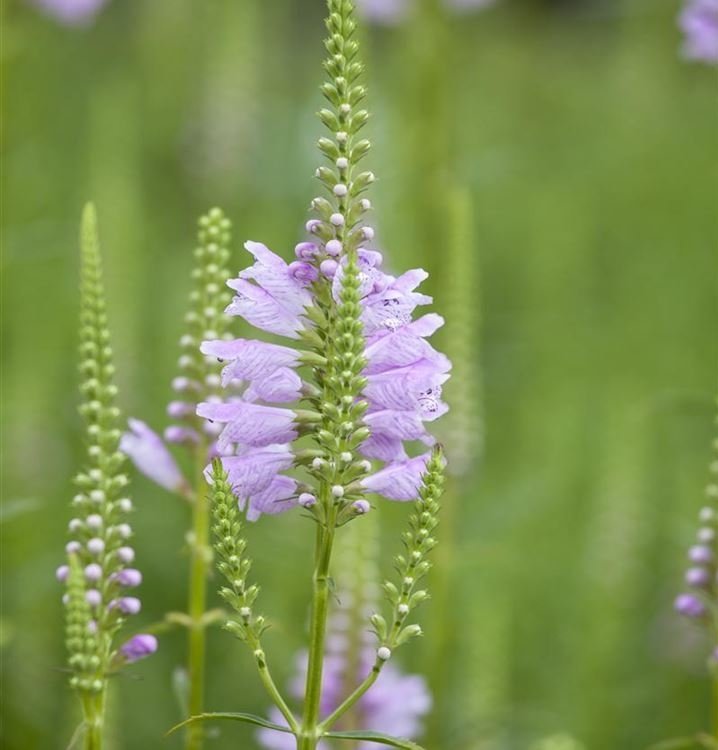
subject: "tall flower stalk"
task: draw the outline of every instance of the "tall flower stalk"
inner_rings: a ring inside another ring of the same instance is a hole
[[[79,489],[72,502],[75,514],[68,526],[70,538],[66,546],[67,563],[57,569],[57,578],[65,584],[66,640],[71,674],[70,685],[79,695],[84,715],[80,731],[85,750],[100,750],[103,746],[108,678],[125,664],[153,653],[158,646],[155,637],[148,634],[136,635],[118,646],[118,636],[130,616],[140,612],[141,601],[129,593],[142,582],[141,572],[131,566],[136,555],[129,543],[133,531],[126,518],[133,510],[133,504],[126,494],[128,479],[122,470],[125,458],[120,451],[120,412],[116,404],[117,389],[114,383],[114,368],[106,313],[96,215],[93,205],[87,205],[83,214],[81,232],[81,343],[80,347],[83,402],[80,409],[86,423],[87,464],[75,478]]]
[[[180,342],[182,353],[178,361],[179,373],[171,383],[177,398],[167,406],[168,416],[175,422],[164,430],[164,440],[143,422],[130,419],[130,431],[123,436],[122,447],[140,471],[164,488],[187,500],[191,508],[191,525],[186,537],[190,558],[189,566],[187,613],[169,613],[168,621],[187,627],[188,647],[186,667],[186,706],[191,714],[202,713],[204,706],[206,647],[206,630],[217,618],[217,612],[207,610],[207,581],[212,562],[212,550],[210,544],[210,515],[203,472],[208,460],[218,452],[215,426],[196,415],[197,404],[217,398],[222,388],[216,358],[203,356],[198,348],[202,339],[226,336],[229,320],[220,313],[230,300],[225,285],[230,254],[231,224],[220,209],[214,208],[199,219],[197,247],[194,252],[196,263],[192,273],[193,287],[189,297],[189,308],[185,316],[185,330]],[[167,444],[181,445],[188,451],[191,467],[190,479],[185,478]],[[187,750],[199,750],[203,744],[202,726],[194,725],[187,728],[186,743]]]
[[[220,593],[236,612],[226,626],[252,648],[262,681],[284,720],[283,726],[241,713],[233,716],[295,737],[298,750],[315,750],[323,738],[364,740],[415,748],[414,743],[363,730],[334,729],[373,686],[395,649],[422,632],[408,617],[429,594],[419,585],[429,569],[444,471],[444,457],[424,425],[448,411],[440,396],[452,365],[426,341],[444,322],[440,316],[430,313],[413,320],[414,310],[432,299],[414,290],[428,275],[418,268],[396,277],[381,271],[382,255],[371,247],[375,231],[364,222],[372,203],[364,195],[375,179],[373,173],[359,168],[371,145],[360,133],[370,117],[361,104],[367,93],[361,84],[353,5],[350,0],[329,0],[326,70],[329,78],[320,89],[329,103],[318,115],[330,134],[317,142],[328,162],[315,171],[324,193],[312,201],[313,216],[305,226],[311,239],[296,245],[296,260],[289,264],[257,241],[245,244],[256,262],[227,283],[236,293],[227,311],[263,331],[290,339],[297,347],[250,339],[211,338],[203,343],[200,352],[223,362],[222,384],[232,391],[221,401],[212,398],[198,405],[197,415],[218,426],[217,450],[222,459],[205,470],[212,487],[218,565],[228,584]],[[416,506],[403,540],[406,552],[395,559],[399,580],[384,585],[392,606],[390,620],[375,612],[370,621],[378,640],[366,675],[327,716],[321,712],[335,547],[342,544],[342,528],[370,513],[373,493],[397,501],[414,501]],[[257,589],[245,583],[249,567],[240,521],[227,507],[228,490],[250,520],[300,507],[316,525],[307,665],[301,714],[295,716],[273,681],[261,639],[265,618],[253,614]],[[416,454],[416,442],[430,446],[430,451]],[[187,723],[191,726],[210,715],[194,716]]]

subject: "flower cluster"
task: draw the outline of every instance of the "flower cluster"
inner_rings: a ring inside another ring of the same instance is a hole
[[[371,673],[376,657],[375,636],[366,627],[367,620],[376,611],[378,594],[376,582],[379,577],[377,561],[379,554],[378,535],[375,525],[367,519],[360,524],[353,524],[345,534],[335,562],[337,589],[336,603],[329,620],[321,700],[321,710],[326,716],[335,711],[352,687]],[[357,724],[368,730],[409,738],[416,738],[421,734],[423,718],[431,708],[432,700],[425,681],[420,675],[406,674],[395,664],[386,664],[372,689],[364,694],[352,709]],[[294,750],[297,741],[290,735],[262,729],[258,734],[259,743],[268,750]],[[290,687],[292,696],[298,700],[303,698],[307,667],[307,653],[298,654],[296,675]],[[275,708],[269,717],[276,723],[283,724],[281,714]],[[359,742],[356,747],[360,750],[371,750],[374,744]],[[327,743],[321,743],[317,747],[327,749]]]
[[[80,410],[87,423],[87,467],[75,477],[79,490],[72,502],[75,515],[69,523],[70,540],[66,546],[68,562],[57,569],[57,578],[68,585],[64,600],[67,610],[67,642],[73,674],[72,685],[83,691],[102,692],[108,672],[121,663],[134,661],[153,652],[158,645],[152,635],[135,636],[116,650],[112,639],[128,617],[140,612],[141,602],[132,592],[142,581],[142,574],[132,566],[136,554],[130,544],[132,529],[126,519],[133,509],[132,501],[126,495],[128,480],[122,469],[125,458],[118,448],[120,437],[119,423],[120,413],[115,403],[117,389],[113,382],[114,368],[107,324],[95,214],[92,206],[87,206],[83,215],[82,236],[82,260],[81,363],[83,403]]]
[[[718,63],[718,0],[688,0],[679,17],[679,25],[684,35],[683,54],[688,59],[714,64]]]
[[[702,508],[699,514],[699,526],[696,536],[695,544],[688,551],[689,566],[685,574],[686,592],[681,594],[676,598],[674,606],[678,613],[692,620],[708,625],[718,619],[718,512],[715,507],[718,497],[718,483],[710,482],[706,489],[706,493],[712,504]],[[714,460],[710,467],[713,474],[718,474],[718,460]],[[718,666],[718,646],[712,654],[712,661]],[[714,444],[715,449],[718,454],[718,439]]]
[[[198,402],[215,397],[221,385],[215,357],[204,358],[200,353],[199,345],[202,340],[224,336],[228,322],[220,312],[229,301],[229,294],[224,287],[230,255],[231,224],[220,209],[214,208],[199,220],[198,245],[194,252],[197,264],[192,273],[194,286],[190,294],[190,307],[185,316],[186,330],[180,341],[182,352],[178,362],[180,373],[171,383],[177,397],[167,407],[168,416],[176,422],[164,430],[164,440],[142,421],[135,419],[129,421],[130,431],[123,436],[121,448],[129,456],[140,471],[165,489],[185,496],[190,492],[189,485],[166,444],[184,444],[193,451],[199,451],[204,458],[214,452],[215,426],[197,417],[195,413]]]

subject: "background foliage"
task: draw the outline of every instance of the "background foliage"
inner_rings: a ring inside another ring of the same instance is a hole
[[[516,0],[468,17],[445,18],[429,4],[405,27],[364,31],[372,99],[378,242],[397,269],[410,263],[431,268],[438,310],[450,306],[459,276],[472,279],[481,333],[462,334],[484,402],[471,430],[484,436],[482,454],[476,448],[470,476],[453,486],[444,536],[456,536],[438,571],[439,601],[423,615],[428,637],[402,656],[408,669],[426,671],[440,697],[427,744],[434,750],[523,750],[547,735],[567,731],[591,750],[636,750],[657,739],[708,727],[708,683],[702,668],[707,646],[670,612],[707,475],[718,348],[716,327],[718,140],[715,72],[680,61],[671,1],[530,3]],[[3,161],[3,460],[2,745],[9,750],[65,748],[75,720],[63,666],[60,592],[52,573],[61,556],[82,426],[76,414],[77,224],[82,201],[92,196],[99,208],[123,406],[162,427],[189,281],[195,218],[211,204],[222,204],[236,224],[235,270],[247,261],[240,241],[260,238],[287,257],[301,235],[315,167],[322,2],[305,0],[115,0],[87,30],[65,29],[19,1],[4,4],[2,55],[6,116]],[[267,642],[284,680],[303,641],[310,552],[305,524],[292,516],[262,521],[251,529],[251,547],[275,627]],[[186,508],[140,477],[133,482],[146,623],[184,606]],[[159,655],[117,680],[116,747],[179,747],[159,735],[181,716],[171,686],[171,672],[184,655],[184,632],[164,636]],[[209,707],[264,712],[265,702],[247,655],[223,632],[212,638]],[[472,240],[462,273],[447,272],[447,248],[456,234],[446,186],[460,185],[470,192],[473,208]],[[251,734],[240,726],[224,728],[212,747],[252,746]],[[382,507],[388,558],[405,509]]]

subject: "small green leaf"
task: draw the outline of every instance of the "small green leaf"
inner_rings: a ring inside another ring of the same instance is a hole
[[[198,721],[215,720],[232,720],[247,723],[285,733],[294,734],[288,727],[279,725],[267,720],[262,717],[251,714],[243,713],[204,713],[189,718],[171,728],[166,734],[169,735],[182,728]],[[396,747],[404,747],[401,744]]]
[[[394,737],[371,731],[360,730],[348,731],[328,732],[322,736],[328,738],[342,740],[361,740],[367,742],[371,742],[405,750],[424,750],[421,746],[409,740],[401,738]]]

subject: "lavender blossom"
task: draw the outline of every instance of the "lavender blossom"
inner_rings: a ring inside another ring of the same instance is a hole
[[[679,17],[679,26],[685,36],[682,51],[685,58],[691,60],[714,64],[718,64],[718,0],[687,0],[685,5]]]
[[[158,646],[158,642],[155,636],[148,634],[138,634],[126,642],[120,647],[120,651],[124,659],[127,663],[132,663],[151,655],[156,652]]]
[[[131,431],[123,435],[120,444],[120,448],[133,462],[142,473],[162,487],[172,492],[186,493],[187,483],[176,461],[160,437],[143,422],[137,419],[130,419],[129,424]]]
[[[108,0],[30,0],[34,5],[48,14],[52,16],[62,23],[69,25],[86,25],[92,22],[101,9],[107,4]]]
[[[95,212],[90,204],[83,213],[81,241],[82,252],[81,315],[81,364],[83,401],[80,410],[87,424],[87,465],[75,478],[80,490],[72,502],[74,517],[67,526],[72,539],[66,545],[68,563],[59,567],[55,576],[65,584],[66,642],[72,675],[69,683],[81,694],[88,734],[92,740],[87,746],[99,747],[104,719],[104,695],[108,676],[120,652],[115,645],[115,638],[129,616],[140,612],[140,599],[122,596],[123,587],[140,585],[140,571],[125,566],[134,559],[134,551],[124,543],[133,533],[125,517],[134,508],[126,493],[128,480],[122,469],[125,458],[120,449],[119,410],[115,404],[117,389],[113,382],[114,369],[105,306]]]

